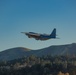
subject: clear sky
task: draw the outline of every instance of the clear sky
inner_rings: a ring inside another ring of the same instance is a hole
[[[0,51],[11,48],[18,47],[24,47],[32,49],[35,49],[33,50],[43,48],[53,45],[61,45],[65,44],[76,43],[76,0],[0,0]],[[52,32],[53,28],[56,28],[57,30],[57,34],[60,39],[55,39],[44,41],[38,41],[34,39],[30,39],[26,36],[20,33],[21,32],[30,32],[45,33],[50,34]]]

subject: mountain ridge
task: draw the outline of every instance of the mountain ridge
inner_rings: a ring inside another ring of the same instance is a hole
[[[33,55],[41,57],[39,56],[53,55],[51,56],[60,55],[67,55],[67,54],[71,56],[76,55],[76,43],[72,43],[72,44],[58,45],[54,45],[44,48],[36,50],[34,50],[22,47],[19,47],[8,49],[4,51],[0,52],[0,61],[5,61],[12,60],[24,57],[24,56],[28,56]]]

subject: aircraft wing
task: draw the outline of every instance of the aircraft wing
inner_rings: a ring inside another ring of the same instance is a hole
[[[33,38],[37,39],[41,36],[39,35],[41,34],[33,33],[21,32],[22,33],[26,34],[29,38]]]
[[[28,35],[30,35],[30,36],[40,36],[40,34],[28,34]],[[26,34],[27,35],[27,34]]]

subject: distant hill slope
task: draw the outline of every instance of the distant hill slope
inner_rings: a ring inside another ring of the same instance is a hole
[[[46,54],[54,56],[55,55],[67,55],[67,54],[72,56],[75,55],[76,55],[76,43],[71,43],[73,44],[61,45],[51,46],[49,47],[37,50],[33,50],[21,47],[14,48],[10,49],[0,52],[0,61],[4,60],[8,60],[6,61],[11,60],[21,58],[25,56],[36,55],[37,56],[41,56],[46,55],[44,56],[48,55]]]
[[[10,49],[0,52],[0,60],[11,60],[15,59],[20,58],[26,55],[27,57],[29,54],[30,49],[25,48],[21,47],[16,47],[18,48],[14,48]]]
[[[73,44],[61,45],[52,46],[42,49],[38,50],[36,53],[37,53],[37,55],[41,56],[44,55],[48,55],[46,54],[50,55],[51,53],[52,56],[57,55],[68,55],[66,54],[71,55],[76,55],[76,43],[71,43]]]

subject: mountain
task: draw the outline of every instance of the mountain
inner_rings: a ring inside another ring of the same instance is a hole
[[[0,60],[11,60],[15,59],[20,58],[26,55],[27,57],[29,55],[30,49],[25,48],[21,47],[16,47],[18,48],[14,48],[2,51],[1,53],[0,51]]]
[[[61,45],[51,46],[49,47],[37,50],[33,50],[21,47],[14,48],[10,49],[0,52],[0,61],[1,61],[5,60],[3,61],[7,60],[5,61],[16,59],[21,58],[25,56],[35,55],[37,56],[41,56],[45,55],[43,56],[50,55],[54,56],[57,55],[67,55],[67,54],[71,56],[76,55],[76,43],[71,43],[73,44]]]
[[[43,55],[48,55],[46,54],[54,56],[57,55],[67,55],[67,54],[71,56],[72,55],[76,55],[76,43],[71,43],[73,44],[60,45],[52,46],[42,49],[41,49],[36,52],[36,55],[42,56]]]

